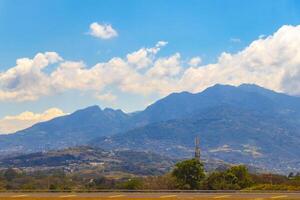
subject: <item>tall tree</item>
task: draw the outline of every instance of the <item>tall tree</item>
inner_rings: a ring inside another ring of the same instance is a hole
[[[192,160],[187,160],[180,162],[176,164],[174,169],[172,172],[172,174],[176,179],[179,185],[182,189],[199,189],[201,180],[204,180],[205,176],[203,164],[199,161],[195,159],[190,159]]]
[[[245,188],[251,186],[253,182],[248,170],[246,166],[242,165],[237,165],[239,166],[234,166],[227,170],[227,174],[230,173],[232,173],[237,179],[237,183],[241,188]]]

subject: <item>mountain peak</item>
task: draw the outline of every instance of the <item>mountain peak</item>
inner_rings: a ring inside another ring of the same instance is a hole
[[[278,95],[289,96],[289,95],[272,90],[255,84],[248,84],[244,83],[246,84],[242,84],[238,86],[238,88],[243,90],[244,91],[250,92],[254,92],[259,94],[268,96],[268,97],[276,95],[276,96]]]
[[[215,91],[223,91],[230,92],[234,90],[236,91],[240,91],[256,93],[262,95],[275,95],[279,93],[277,92],[263,87],[255,84],[249,83],[244,83],[238,86],[237,86],[226,84],[216,84],[213,86],[209,87],[202,92]],[[197,93],[200,94],[202,93]],[[283,95],[285,95],[284,93]]]
[[[121,118],[125,117],[128,117],[128,114],[124,113],[121,109],[115,109],[117,110],[110,108],[106,108],[102,111],[104,112],[106,116],[115,117],[123,117]]]
[[[106,112],[114,112],[125,113],[120,109],[106,108],[105,108],[104,109],[103,111]]]
[[[270,91],[274,92],[274,91],[263,87],[255,84],[248,83],[244,83],[240,85],[239,84],[238,88],[254,90],[263,90],[268,91],[266,90]]]
[[[204,93],[208,91],[215,91],[213,90],[218,91],[231,91],[237,89],[238,87],[233,85],[227,84],[222,84],[218,83],[214,85],[206,88],[206,89],[201,92],[197,93],[198,94]]]
[[[82,113],[91,113],[100,112],[102,111],[100,107],[98,105],[94,105],[92,106],[91,106],[78,110],[73,113],[73,114]]]
[[[264,88],[256,84],[250,83],[243,83],[238,86],[239,87],[245,87],[258,88]]]
[[[93,106],[89,106],[83,109],[84,110],[101,110],[101,108],[97,105],[91,105]]]
[[[218,83],[212,86],[207,88],[206,90],[212,89],[216,89],[217,87],[217,89],[222,88],[222,89],[235,88],[250,89],[254,89],[269,90],[269,89],[263,87],[255,84],[249,83],[245,83],[241,84],[238,86],[233,85],[229,84],[222,84]],[[270,91],[272,91],[271,89]]]

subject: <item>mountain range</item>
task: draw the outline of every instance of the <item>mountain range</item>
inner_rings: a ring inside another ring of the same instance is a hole
[[[244,84],[237,87],[228,85],[215,85],[199,93],[192,94],[187,92],[173,93],[149,106],[143,111],[127,114],[120,110],[106,109],[101,109],[97,106],[93,106],[80,110],[68,115],[56,118],[46,122],[39,123],[27,129],[12,134],[0,136],[0,155],[27,153],[61,149],[75,146],[88,145],[108,150],[121,151],[129,150],[136,151],[147,151],[176,158],[185,158],[193,156],[194,138],[200,135],[202,156],[207,159],[220,159],[230,163],[243,163],[278,172],[296,171],[300,167],[300,151],[298,147],[300,143],[300,98],[276,92],[251,84]]]

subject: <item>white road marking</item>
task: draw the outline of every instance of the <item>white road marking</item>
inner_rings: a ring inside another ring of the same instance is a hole
[[[71,197],[75,197],[78,196],[74,194],[72,195],[65,195],[59,197],[61,198],[67,198]]]
[[[160,196],[160,198],[168,198],[177,197],[177,195],[163,195],[165,196]]]
[[[126,195],[112,195],[114,196],[109,196],[109,198],[113,198],[124,197]]]
[[[227,198],[231,196],[232,195],[223,195],[221,196],[215,196],[214,199],[216,199]]]
[[[14,198],[27,197],[29,195],[25,194],[19,194],[21,195],[16,195],[10,197]]]
[[[272,199],[279,199],[289,197],[286,195],[281,195],[279,196],[274,196],[270,198]]]

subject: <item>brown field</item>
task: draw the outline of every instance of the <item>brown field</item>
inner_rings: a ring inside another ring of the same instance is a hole
[[[56,197],[27,197],[23,198],[1,197],[1,200],[7,200],[5,199],[14,200],[59,200],[63,199],[70,200],[110,200],[113,198],[97,197],[68,197],[64,198]],[[212,198],[192,197],[178,197],[176,198],[166,198],[164,199],[173,200],[186,200],[184,199],[191,200],[213,200],[216,198]],[[131,199],[140,200],[157,200],[161,198],[140,198],[121,197],[119,198],[115,198],[113,199],[120,200],[127,200]],[[225,199],[245,200],[263,200],[274,199],[272,198],[222,198]],[[275,199],[293,200],[300,199],[300,198],[277,198]]]
[[[192,200],[190,199],[199,200],[214,200],[218,199],[231,200],[231,199],[238,200],[269,200],[273,199],[294,200],[300,200],[300,193],[222,193],[224,194],[212,193],[206,194],[202,193],[196,194],[198,193],[104,193],[106,194],[100,193],[0,193],[0,200],[7,200],[5,199],[14,200],[63,200],[61,199],[70,200],[131,200],[129,199],[138,200],[156,200],[160,199],[173,200]]]

